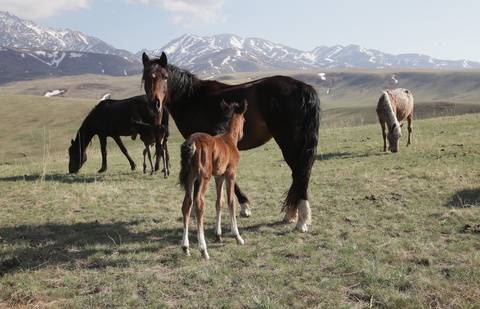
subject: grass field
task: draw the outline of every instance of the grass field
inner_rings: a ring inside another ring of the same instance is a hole
[[[253,307],[257,308],[300,307],[480,307],[480,114],[422,120],[414,122],[413,146],[394,155],[381,153],[382,143],[378,124],[343,128],[321,127],[319,154],[313,170],[310,188],[313,224],[309,233],[303,234],[293,231],[293,225],[281,224],[280,202],[290,183],[290,172],[274,142],[242,154],[238,180],[253,202],[253,217],[239,220],[239,230],[245,241],[245,246],[237,246],[228,233],[221,244],[213,242],[214,192],[212,184],[207,197],[207,240],[211,261],[203,262],[196,247],[195,227],[191,231],[192,257],[185,257],[179,245],[181,238],[181,191],[177,183],[181,137],[174,131],[170,146],[172,159],[173,175],[166,180],[159,175],[151,176],[129,171],[128,163],[110,140],[109,169],[105,175],[95,174],[100,165],[98,142],[94,142],[89,151],[89,160],[78,175],[67,175],[66,146],[94,101],[73,99],[51,99],[5,95],[0,97],[2,120],[0,130],[0,307]],[[127,147],[138,164],[142,148],[140,142],[128,141]],[[229,223],[228,215],[224,212],[224,222]]]

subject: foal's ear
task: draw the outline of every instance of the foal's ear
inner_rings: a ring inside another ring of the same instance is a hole
[[[159,64],[163,67],[167,67],[168,62],[167,61],[167,57],[165,53],[163,51],[162,54],[159,60]]]
[[[71,143],[72,146],[74,144],[74,140],[72,138]]]
[[[143,52],[142,56],[142,60],[144,67],[150,60],[148,56],[145,52]]]

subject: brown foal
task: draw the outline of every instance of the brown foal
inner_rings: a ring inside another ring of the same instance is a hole
[[[238,245],[243,245],[244,241],[239,233],[236,220],[234,204],[234,190],[237,167],[240,159],[237,143],[243,137],[244,115],[247,108],[247,102],[226,104],[224,100],[220,107],[232,117],[224,134],[213,136],[203,133],[193,133],[181,147],[181,160],[180,183],[185,188],[185,195],[182,208],[183,218],[183,232],[182,247],[185,253],[189,255],[188,227],[192,203],[195,204],[195,208],[197,224],[197,235],[199,248],[203,257],[209,260],[204,234],[205,195],[210,177],[214,176],[215,180],[217,197],[216,202],[216,218],[215,233],[218,241],[221,241],[221,216],[223,183],[226,182],[227,201],[231,219],[231,230],[236,239]]]

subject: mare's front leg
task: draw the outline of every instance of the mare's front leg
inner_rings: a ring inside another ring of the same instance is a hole
[[[103,135],[99,135],[100,144],[101,148],[102,162],[101,168],[98,171],[98,173],[102,173],[106,171],[107,169],[107,137]]]
[[[128,152],[122,141],[119,136],[118,136],[113,137],[113,138],[119,147],[122,152],[127,158],[128,162],[129,161],[131,168],[132,171],[135,170],[136,166],[135,162],[133,160],[128,153]]]
[[[236,181],[234,187],[235,194],[239,203],[241,208],[240,212],[240,216],[243,217],[250,217],[251,215],[250,202],[247,196],[240,188],[237,183]]]
[[[149,161],[151,169],[151,173],[149,174],[153,175],[154,171],[154,169],[152,161],[151,153],[150,149],[150,145],[146,145],[146,148]],[[145,171],[144,172],[145,174]]]
[[[234,195],[235,177],[233,176],[227,176],[226,179],[227,201],[229,209],[229,211],[231,219],[231,231],[235,238],[236,238],[237,244],[242,245],[244,244],[244,241],[240,235],[238,229],[235,212],[234,201]]]
[[[411,135],[413,130],[412,129],[413,113],[413,112],[407,117],[408,125],[408,138],[407,145],[408,147],[411,143]]]
[[[380,122],[382,133],[383,140],[384,144],[383,151],[385,152],[387,151],[386,138],[387,135],[386,130],[386,126],[385,122],[384,122],[380,120]]]

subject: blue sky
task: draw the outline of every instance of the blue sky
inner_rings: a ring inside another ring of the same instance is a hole
[[[119,48],[135,51],[145,48],[151,49],[160,47],[169,41],[185,33],[208,35],[223,33],[233,33],[245,37],[249,36],[260,37],[301,49],[310,50],[319,45],[355,44],[392,53],[418,52],[440,58],[480,60],[480,42],[478,38],[480,27],[480,0],[404,0],[400,1],[378,0],[298,0],[294,1],[268,0],[48,0],[0,0],[0,10],[7,10],[49,26],[64,27],[79,30],[98,37]]]

